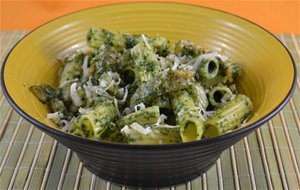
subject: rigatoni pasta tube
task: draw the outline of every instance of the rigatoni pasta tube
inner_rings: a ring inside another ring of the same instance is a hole
[[[227,79],[229,82],[233,82],[234,80],[240,76],[241,72],[241,70],[240,65],[237,64],[229,60],[227,60],[224,64],[224,68],[226,75]]]
[[[132,61],[133,59],[133,67],[135,74],[136,81],[137,80],[143,82],[147,81],[158,75],[161,71],[161,63],[158,61],[157,56],[154,51],[152,46],[151,46],[146,42],[141,42],[136,45],[130,50]]]
[[[101,28],[91,28],[88,32],[87,39],[88,45],[93,48],[98,48],[102,46],[103,45],[108,45],[115,48],[118,52],[122,52],[125,48],[129,49],[133,47],[137,44],[144,41],[144,39],[148,40],[150,45],[151,44],[154,48],[155,52],[156,53],[160,55],[166,55],[168,52],[169,45],[169,41],[164,37],[158,35],[152,38],[146,35],[134,34],[116,32]]]
[[[192,141],[199,140],[202,138],[203,132],[204,130],[203,117],[198,111],[192,98],[187,91],[183,90],[181,90],[173,93],[171,98],[174,111],[176,115],[176,119],[178,124],[180,128],[180,134],[183,142],[188,142]]]
[[[212,106],[220,107],[222,106],[231,99],[232,99],[234,95],[230,89],[227,86],[223,85],[220,85],[213,87],[209,93],[208,94],[209,98],[209,102],[210,102]]]
[[[205,80],[209,79],[213,79],[214,78],[218,75],[219,69],[220,60],[218,58],[214,57],[214,58],[203,59],[200,63],[198,69],[199,78],[201,79],[205,79]]]
[[[78,133],[78,131],[82,131],[83,137],[90,138],[98,140],[101,140],[101,136],[102,134],[116,117],[116,109],[113,102],[109,100],[102,102],[95,106],[95,108],[91,110],[87,110],[87,113],[84,113],[76,118],[72,125],[71,129],[68,131],[73,134],[76,133],[74,132]]]
[[[80,79],[82,75],[82,68],[83,60],[85,56],[83,53],[76,52],[66,57],[63,62],[64,65],[59,74],[59,86],[62,86],[67,82],[71,80],[78,79]]]
[[[188,87],[190,84],[192,80],[192,76],[191,71],[175,71],[169,70],[164,74],[162,74],[155,77],[148,81],[143,83],[137,88],[130,101],[130,106],[132,107],[140,103],[144,103],[146,105],[150,105],[152,104],[154,99],[160,96],[172,93],[172,91],[177,91]]]
[[[228,132],[239,127],[243,121],[250,117],[253,108],[250,100],[247,96],[240,94],[230,101],[223,107],[217,110],[215,114],[211,117],[206,120],[204,124],[205,126],[204,137],[207,138],[214,137]]]
[[[202,110],[206,110],[207,106],[208,108],[209,103],[204,89],[199,82],[197,83],[195,83],[189,86],[188,91],[192,98],[196,106],[201,108]]]
[[[139,127],[143,127],[135,123],[133,124],[128,126],[126,125],[121,131],[121,132],[125,137],[125,142],[129,144],[169,144],[181,142],[181,139],[178,126],[168,126],[164,125],[154,126],[149,126],[145,129],[145,133],[139,132],[139,130],[135,130]]]
[[[90,28],[87,35],[87,42],[90,47],[94,48],[98,48],[102,46],[103,45],[108,45],[113,47],[118,51],[120,52],[121,51],[125,48],[126,43],[126,39],[125,38],[122,34],[118,32],[114,32],[106,29],[98,28]]]
[[[127,115],[123,117],[117,122],[117,126],[120,127],[124,127],[122,126],[133,124],[131,123],[136,122],[140,124],[141,125],[148,125],[156,123],[160,117],[159,108],[158,106],[154,106],[146,108],[145,108],[132,113]]]

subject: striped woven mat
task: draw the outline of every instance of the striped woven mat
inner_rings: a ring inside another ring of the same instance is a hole
[[[220,158],[214,166],[203,175],[185,184],[163,189],[189,190],[214,189],[300,189],[300,104],[300,82],[297,78],[297,87],[292,98],[282,111],[271,120],[251,134],[230,148],[223,152]],[[104,180],[94,175],[85,168],[74,153],[20,117],[10,106],[4,97],[2,91],[0,91],[0,183],[0,189],[91,189],[118,190],[133,189],[117,185]],[[25,31],[7,31],[0,32],[1,46],[0,58],[2,63],[4,58],[15,43],[28,32]],[[300,63],[300,36],[292,34],[278,34],[277,37],[287,46],[295,60],[299,69]]]

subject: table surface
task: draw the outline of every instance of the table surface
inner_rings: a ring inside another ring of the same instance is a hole
[[[297,78],[297,85],[294,95],[284,109],[271,120],[242,140],[222,153],[220,158],[213,167],[203,175],[189,182],[173,187],[163,189],[189,190],[210,189],[300,189],[300,118],[300,82]],[[118,190],[133,189],[117,185],[104,180],[94,175],[85,168],[79,160],[76,154],[41,131],[19,116],[10,106],[4,97],[0,89],[0,185],[0,189],[95,189]],[[12,31],[0,32],[0,42],[1,46],[0,56],[2,64],[5,57],[14,44],[25,35],[27,31],[14,30]],[[299,69],[300,63],[300,36],[293,34],[275,34],[287,47],[291,53]]]

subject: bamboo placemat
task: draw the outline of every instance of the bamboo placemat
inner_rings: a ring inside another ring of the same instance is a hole
[[[299,172],[300,160],[300,82],[297,78],[297,86],[294,94],[292,98],[282,111],[271,120],[251,134],[227,150],[223,152],[220,158],[214,166],[203,175],[185,184],[163,189],[189,190],[212,189],[300,189],[300,174]],[[0,189],[93,189],[118,190],[133,189],[116,185],[100,178],[94,175],[85,168],[74,153],[20,117],[10,106],[4,97],[0,89]],[[1,50],[0,54],[1,60],[1,64],[9,51],[16,42],[28,32],[26,31],[5,31],[0,33]],[[300,61],[300,36],[293,34],[278,34],[277,36],[289,49],[299,69]]]

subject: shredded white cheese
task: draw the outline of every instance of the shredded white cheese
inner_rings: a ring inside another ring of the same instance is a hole
[[[75,82],[79,79],[76,78],[75,79],[69,80],[66,81],[59,85],[60,88],[66,85],[67,84]]]
[[[183,115],[185,111],[184,109],[181,109],[177,114],[179,117]]]
[[[166,58],[162,57],[158,57],[160,64],[161,62],[162,70],[164,70],[168,68],[170,64],[167,60]]]
[[[167,74],[169,70],[169,68],[168,68],[162,71],[162,78],[166,78]]]
[[[111,97],[108,93],[101,88],[97,87],[95,89],[95,93],[99,94],[100,95],[104,95],[108,97]]]
[[[62,126],[62,131],[68,131],[71,125],[75,119],[75,117],[73,117],[63,128]]]
[[[166,124],[162,124],[158,126],[161,128],[179,128],[179,125],[174,125],[176,126]]]
[[[141,110],[145,108],[145,107],[144,103],[139,103],[141,104],[137,104],[134,108],[135,112]]]
[[[153,130],[150,129],[152,128],[150,127],[145,128],[136,122],[135,122],[131,124],[130,127],[140,133],[144,135],[146,135]]]
[[[82,66],[83,73],[83,77],[86,78],[87,78],[89,74],[88,62],[88,58],[87,54],[84,58]]]
[[[117,99],[115,97],[114,100],[114,104],[116,109],[117,115],[120,119],[121,115],[121,114],[119,110],[118,103]]]
[[[124,96],[125,91],[124,88],[119,88],[117,92],[118,95],[123,96]]]
[[[154,126],[158,126],[162,123],[164,123],[164,120],[167,119],[167,116],[163,114],[161,114],[157,121],[154,125]]]
[[[231,100],[235,98],[235,95],[230,93],[225,93],[221,99],[220,100],[222,105],[226,104],[229,100]]]
[[[111,80],[113,80],[115,84],[119,85],[121,81],[121,79],[118,73],[109,71],[108,74],[111,78]]]
[[[108,82],[106,80],[102,79],[100,81],[100,86],[105,88],[105,87],[109,86],[107,84]]]
[[[118,101],[121,103],[124,103],[126,101],[128,94],[128,90],[126,86],[125,88],[125,94],[123,91],[124,94],[122,100]],[[122,88],[123,90],[124,92],[124,88]]]
[[[80,107],[78,111],[79,111],[79,113],[86,115],[90,113],[92,110],[91,108],[84,108]]]
[[[178,67],[180,63],[178,60],[178,59],[175,58],[174,64],[173,65],[171,69],[172,70],[174,71],[177,70]]]
[[[151,47],[148,42],[147,39],[144,34],[141,34],[141,36],[146,45],[148,49],[151,49]]]
[[[59,112],[55,112],[53,113],[48,113],[47,115],[47,119],[50,119],[56,123],[58,123],[63,117],[64,116],[63,113]]]
[[[128,126],[129,125],[125,125],[120,131],[121,133],[128,134],[130,133],[130,130]]]
[[[70,95],[73,102],[75,106],[81,106],[82,104],[81,98],[77,92],[77,83],[75,82],[71,84],[70,89]]]
[[[210,117],[216,113],[216,111],[205,111],[205,115],[208,117]]]
[[[87,98],[91,98],[92,96],[92,90],[90,86],[84,85],[83,86],[83,87],[85,91],[86,96]]]

